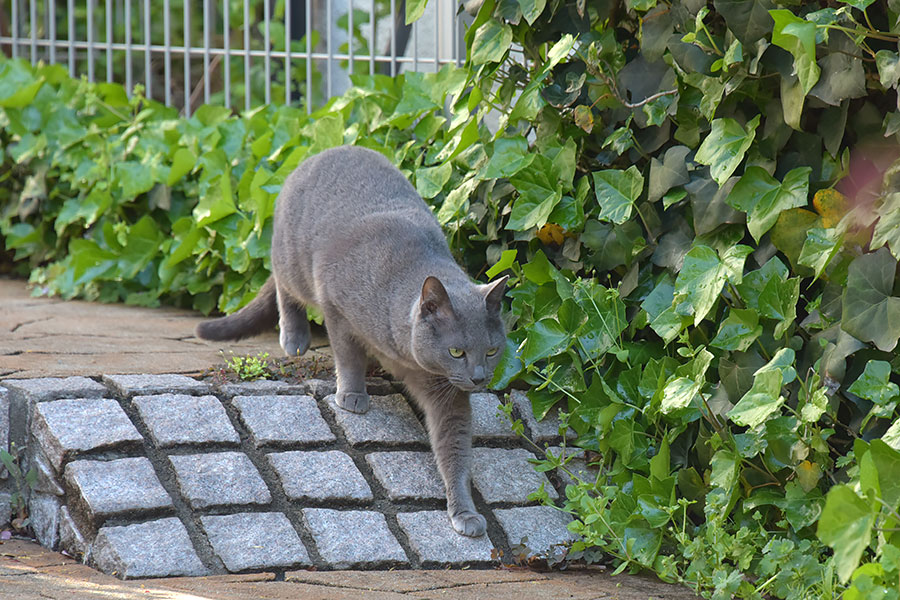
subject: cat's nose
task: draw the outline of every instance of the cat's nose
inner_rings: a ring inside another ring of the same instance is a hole
[[[486,378],[485,374],[485,370],[480,364],[473,369],[473,372],[470,378],[474,385],[479,386],[484,383]]]
[[[482,385],[485,381],[485,377],[483,375],[481,376],[475,376],[471,377],[471,380],[474,385],[478,386]]]

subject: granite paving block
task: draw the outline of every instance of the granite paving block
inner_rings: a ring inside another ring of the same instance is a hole
[[[427,437],[424,429],[416,417],[405,398],[397,393],[387,396],[371,396],[370,410],[363,414],[352,413],[337,406],[333,395],[326,398],[326,403],[350,443],[355,446],[370,443],[379,443],[387,445],[393,445],[418,442],[427,443]]]
[[[446,511],[420,511],[420,512],[397,513],[398,523],[407,536],[412,549],[426,566],[442,565],[462,565],[467,563],[491,561],[491,551],[494,546],[489,537],[485,535],[475,538],[460,535],[453,529]]]
[[[445,500],[445,490],[432,452],[400,451],[376,452],[366,455],[366,459],[379,483],[384,487],[391,501],[418,499]]]
[[[193,396],[181,394],[163,394],[150,396],[135,396],[133,402],[149,430],[152,440],[160,447],[164,448],[182,444],[239,443],[240,439],[229,419],[220,401],[214,396]]]
[[[263,480],[250,460],[245,454],[238,452],[221,452],[217,453],[169,456],[169,460],[173,465],[181,492],[193,509],[201,509],[215,506],[265,504],[271,503],[271,496]]]
[[[233,403],[240,411],[241,419],[248,428],[252,442],[258,446],[289,444],[293,443],[316,444],[331,442],[337,439],[320,413],[317,402],[313,397],[304,395],[278,396],[268,395],[266,396],[238,396],[233,399]]]
[[[316,508],[306,508],[301,510],[304,522],[314,539],[317,548],[320,554],[330,567],[338,569],[359,568],[393,565],[407,565],[408,561],[404,551],[388,528],[384,515],[378,512],[366,511],[344,511]]]
[[[63,504],[59,497],[51,494],[31,493],[28,502],[28,515],[30,524],[38,543],[47,548],[56,549],[59,539],[59,514],[60,508]]]
[[[295,451],[268,454],[267,458],[278,476],[287,497],[292,500],[314,500],[318,501],[351,500],[359,501],[374,499],[370,487],[350,457],[342,451]]]
[[[65,398],[101,398],[108,390],[102,385],[88,378],[79,376],[62,378],[7,379],[3,380],[3,386],[7,388],[12,401],[21,401],[40,402]]]
[[[44,402],[34,405],[31,430],[36,440],[40,444],[53,467],[59,471],[63,463],[84,452],[95,450],[120,449],[139,446],[143,439],[116,400],[106,399],[73,399]]]
[[[210,389],[207,384],[183,375],[171,374],[140,374],[138,375],[103,375],[102,381],[118,394],[124,397],[139,395],[207,393]]]
[[[73,519],[67,506],[61,506],[59,513],[59,549],[78,559],[79,559],[88,551],[88,542],[85,538],[80,529]]]
[[[500,401],[496,394],[486,393],[474,393],[469,396],[472,412],[472,431],[473,437],[476,441],[492,439],[515,439],[516,437],[507,418],[499,411]]]
[[[33,470],[35,475],[34,481],[32,489],[39,492],[61,496],[65,494],[65,490],[61,487],[59,476],[47,457],[42,447],[36,443],[29,443],[26,449],[24,467],[26,472]]]
[[[103,572],[114,575],[123,579],[207,575],[208,571],[200,560],[191,543],[187,531],[181,521],[176,518],[167,518],[128,526],[104,527],[100,529],[91,549],[91,561]]]
[[[73,492],[69,497],[70,511],[81,517],[84,524],[96,528],[107,518],[126,515],[132,518],[174,506],[170,497],[162,486],[149,460],[143,456],[106,461],[92,460],[77,460],[65,465],[65,485]]]
[[[309,378],[304,381],[306,385],[309,393],[318,399],[322,399],[336,392],[336,381],[332,379],[325,380],[314,378]]]
[[[267,513],[245,513],[217,516],[205,516],[200,519],[214,552],[220,557],[228,570],[234,572],[252,569],[299,566],[312,566],[306,549],[285,515],[277,512]]]
[[[0,450],[9,452],[10,428],[10,402],[7,388],[0,386]],[[5,479],[8,475],[7,470],[0,464],[0,479]]]
[[[538,489],[542,483],[550,498],[556,499],[558,494],[544,474],[536,472],[528,460],[535,457],[525,449],[475,448],[472,475],[474,485],[488,503],[505,502],[519,504],[528,504],[527,496]]]
[[[510,394],[510,398],[518,410],[524,422],[531,434],[532,441],[539,443],[545,442],[550,443],[558,442],[561,438],[559,434],[559,406],[552,408],[540,422],[535,418],[531,403],[526,394],[519,390],[513,390]],[[569,429],[566,434],[566,439],[572,439],[576,437],[573,430]]]
[[[9,524],[12,518],[12,494],[8,492],[0,491],[0,528],[4,527]]]
[[[561,468],[554,470],[564,485],[574,484],[574,479],[569,475],[569,471],[584,482],[592,483],[596,482],[598,473],[599,472],[597,468],[588,467],[583,450],[576,448],[555,446],[547,448],[554,456],[566,459],[565,470]]]
[[[227,397],[282,394],[305,395],[309,393],[309,389],[305,382],[291,384],[283,381],[261,379],[259,380],[235,383],[229,383],[219,386],[219,390]]]
[[[506,534],[511,547],[524,543],[532,555],[553,555],[561,550],[556,545],[577,540],[577,536],[568,530],[567,525],[573,520],[568,514],[549,506],[533,506],[494,510],[494,514]]]

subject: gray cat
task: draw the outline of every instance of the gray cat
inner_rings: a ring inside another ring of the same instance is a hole
[[[207,340],[239,339],[279,325],[281,346],[289,357],[304,354],[311,341],[305,306],[312,303],[322,311],[334,356],[337,373],[336,404],[347,411],[364,414],[370,406],[364,383],[368,355],[377,359],[383,367],[401,379],[424,412],[430,440],[447,493],[448,512],[454,529],[465,536],[481,536],[486,530],[486,519],[476,512],[470,489],[471,443],[469,393],[484,389],[498,362],[506,339],[500,312],[506,277],[488,285],[475,285],[453,259],[443,233],[430,210],[398,169],[377,152],[357,147],[339,147],[305,160],[286,180],[275,206],[271,259],[272,275],[252,302],[233,315],[199,324],[196,335]]]

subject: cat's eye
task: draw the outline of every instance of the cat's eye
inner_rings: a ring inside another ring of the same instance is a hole
[[[465,352],[461,349],[454,347],[450,347],[449,350],[450,355],[455,358],[461,358],[464,356]]]
[[[493,356],[497,354],[498,350],[498,348],[494,347],[490,348],[486,351],[486,356]]]

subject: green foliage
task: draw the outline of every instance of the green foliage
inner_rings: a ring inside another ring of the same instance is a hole
[[[17,530],[25,530],[29,524],[27,509],[27,498],[29,491],[37,485],[37,472],[33,467],[24,473],[20,464],[21,450],[17,450],[14,443],[10,443],[10,451],[0,449],[0,462],[6,469],[13,482],[15,488],[10,497],[10,506],[12,514],[11,526]]]
[[[510,275],[509,342],[492,384],[499,390],[521,379],[539,419],[558,405],[596,466],[596,475],[567,486],[565,504],[582,539],[571,548],[570,558],[612,554],[621,570],[651,569],[666,580],[685,582],[713,598],[898,597],[898,494],[900,290],[898,286],[900,203],[895,145],[900,123],[896,100],[900,69],[897,11],[879,2],[776,5],[761,1],[504,2],[485,0],[466,36],[468,59],[465,68],[354,80],[359,86],[311,115],[291,107],[266,107],[237,116],[206,106],[187,120],[112,85],[73,82],[58,68],[0,62],[0,135],[3,141],[0,227],[9,250],[43,292],[149,304],[165,302],[230,312],[247,302],[266,278],[273,203],[286,174],[309,155],[342,143],[374,147],[400,167],[434,209],[457,256],[473,274]],[[539,469],[565,468],[564,459],[549,453]],[[409,2],[409,19],[425,5]]]
[[[269,354],[267,353],[259,353],[255,356],[243,356],[233,355],[229,358],[225,358],[225,364],[226,368],[243,381],[250,381],[260,379],[267,379],[271,377],[270,368],[268,360]]]

